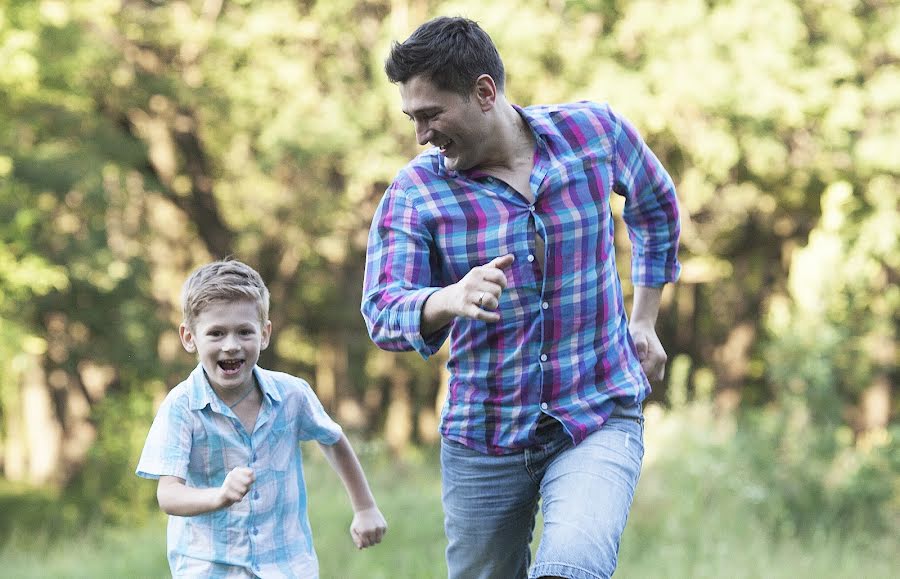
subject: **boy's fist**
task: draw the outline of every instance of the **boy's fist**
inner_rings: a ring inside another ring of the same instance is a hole
[[[387,524],[382,514],[377,507],[373,507],[356,512],[354,515],[350,530],[352,538],[358,549],[363,549],[380,543],[387,529]]]
[[[240,501],[247,493],[255,480],[255,475],[253,470],[247,467],[237,467],[228,473],[220,489],[220,496],[224,507],[228,507],[235,503]]]

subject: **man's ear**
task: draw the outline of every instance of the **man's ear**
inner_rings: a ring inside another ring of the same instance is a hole
[[[196,353],[196,346],[194,342],[194,338],[192,333],[190,329],[186,324],[182,323],[179,328],[180,339],[185,350],[190,353]]]
[[[476,99],[483,112],[486,112],[494,107],[498,93],[496,85],[493,78],[487,74],[482,74],[476,79],[474,93]]]

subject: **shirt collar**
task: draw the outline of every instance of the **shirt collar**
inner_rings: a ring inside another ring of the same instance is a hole
[[[216,394],[209,382],[201,363],[190,374],[189,402],[191,410],[201,410],[207,406],[218,410],[224,408],[225,404]],[[264,396],[268,397],[272,403],[281,403],[281,395],[272,380],[256,365],[253,370],[256,379]]]

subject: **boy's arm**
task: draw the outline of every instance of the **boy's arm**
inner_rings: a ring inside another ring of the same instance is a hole
[[[226,477],[221,487],[199,488],[187,486],[183,478],[172,476],[161,476],[158,483],[157,496],[160,508],[169,515],[182,516],[193,516],[225,508],[243,499],[255,480],[253,469],[243,467],[239,467],[232,470]]]
[[[330,465],[339,475],[348,493],[354,513],[354,517],[351,526],[351,536],[357,547],[361,549],[374,545],[380,542],[387,529],[387,524],[375,501],[362,468],[346,436],[341,433],[341,437],[334,445],[319,444]]]

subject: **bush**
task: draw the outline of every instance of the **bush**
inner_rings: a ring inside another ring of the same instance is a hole
[[[108,395],[94,410],[94,419],[98,426],[98,437],[80,471],[71,481],[64,493],[63,500],[71,509],[76,509],[82,522],[118,525],[144,524],[150,515],[158,512],[156,497],[156,483],[137,477],[134,472],[155,412],[152,389],[146,388],[128,394],[116,393]]]

